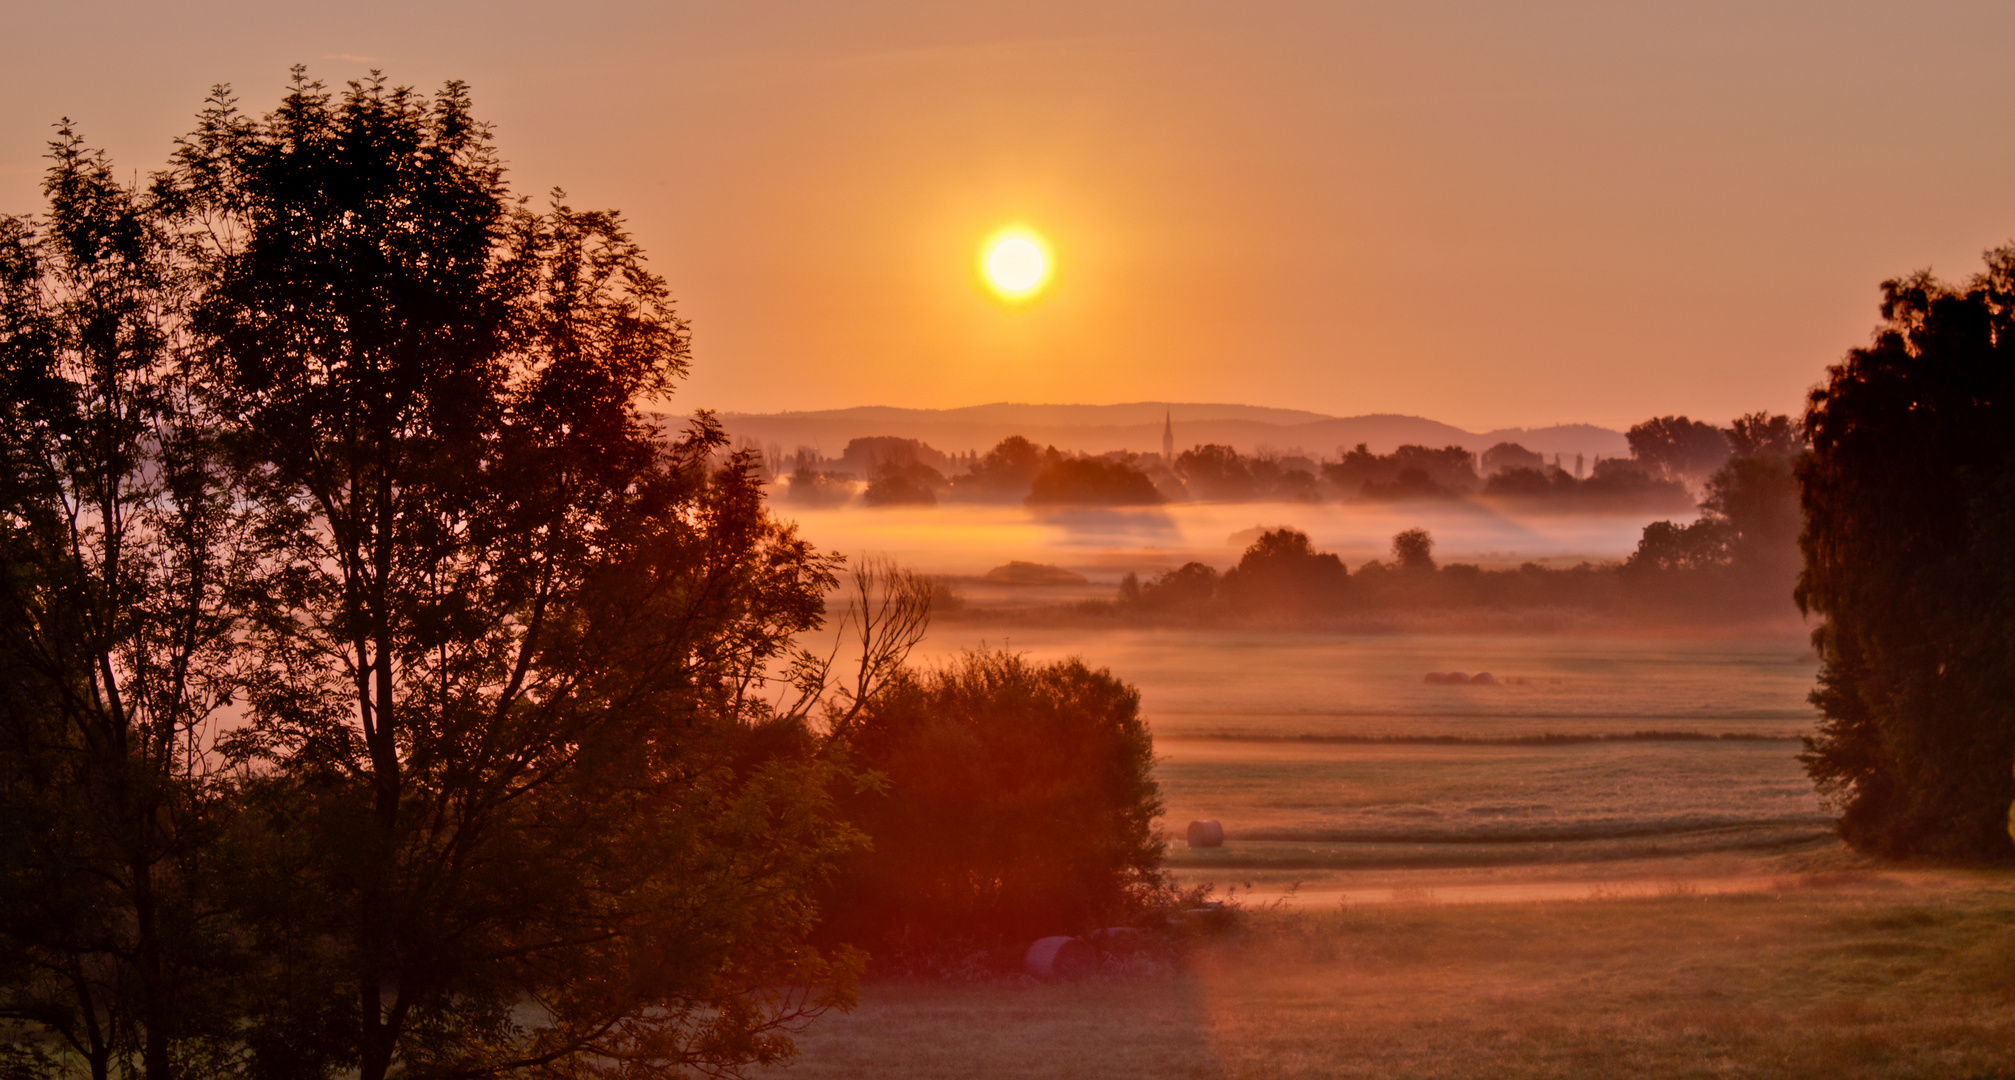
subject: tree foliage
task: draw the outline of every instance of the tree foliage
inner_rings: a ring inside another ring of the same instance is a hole
[[[1714,425],[1680,416],[1654,417],[1627,430],[1626,437],[1634,459],[1668,478],[1696,484],[1717,470],[1731,453],[1727,435]]]
[[[810,945],[821,885],[859,838],[832,806],[848,775],[822,743],[819,724],[862,707],[889,678],[916,620],[863,612],[864,663],[850,686],[795,642],[820,624],[837,567],[765,511],[758,463],[704,414],[674,437],[641,408],[670,393],[688,361],[686,329],[617,216],[512,200],[487,133],[458,83],[429,98],[374,78],[333,93],[299,75],[276,111],[249,118],[220,90],[147,192],[123,190],[67,130],[56,147],[47,220],[0,222],[0,378],[8,383],[0,445],[0,798],[12,827],[0,839],[0,969],[7,1017],[51,1034],[15,1055],[74,1054],[96,1075],[423,1076],[658,1076],[782,1059],[801,1019],[848,998],[856,956]],[[209,722],[228,700],[239,714],[222,737]]]
[[[937,505],[936,490],[947,485],[944,478],[935,468],[921,462],[913,461],[902,465],[890,464],[878,466],[871,481],[863,494],[863,501],[870,506],[918,505],[929,506]]]
[[[1127,506],[1158,505],[1166,500],[1142,471],[1126,463],[1098,458],[1066,458],[1049,463],[1033,479],[1027,501],[1030,505],[1072,505]]]
[[[1022,436],[1011,436],[1002,440],[972,465],[968,472],[954,480],[954,489],[961,497],[995,501],[1018,501],[1026,497],[1035,478],[1045,466],[1063,458],[1054,447],[1041,448]]]
[[[1162,844],[1152,825],[1162,805],[1152,774],[1152,740],[1139,712],[1139,692],[1108,673],[1071,660],[1041,666],[1007,652],[967,653],[937,670],[907,670],[845,730],[846,745],[885,782],[848,800],[849,815],[872,837],[873,850],[856,856],[837,892],[834,934],[924,961],[951,952],[1086,930],[1126,918],[1165,887],[1159,872]]]
[[[1645,526],[1637,548],[1619,571],[1633,599],[1654,609],[1692,612],[1720,617],[1788,611],[1799,567],[1798,538],[1802,523],[1794,465],[1804,445],[1799,426],[1787,416],[1756,413],[1741,417],[1723,434],[1736,451],[1707,479],[1699,517],[1687,524],[1658,520]]]
[[[1339,460],[1322,466],[1324,478],[1346,496],[1382,500],[1448,496],[1477,488],[1476,458],[1461,446],[1450,446],[1437,449],[1416,445],[1402,445],[1389,455],[1373,454],[1364,443],[1342,454]]]
[[[1220,587],[1228,602],[1238,609],[1310,613],[1335,608],[1349,591],[1350,580],[1347,570],[1336,554],[1315,551],[1308,535],[1297,530],[1284,528],[1265,532],[1245,550],[1238,565],[1225,573]]]
[[[0,220],[0,663],[0,1000],[0,1015],[42,1029],[82,1060],[91,1075],[168,1076],[177,1065],[201,1067],[222,1027],[230,948],[215,930],[206,883],[219,827],[221,786],[202,755],[212,717],[229,698],[237,631],[225,597],[236,539],[207,428],[179,367],[173,313],[180,282],[144,195],[114,181],[110,165],[65,124],[51,148],[45,218]]]
[[[1825,716],[1803,759],[1815,780],[1841,802],[1841,832],[1856,847],[1885,854],[2004,860],[2011,854],[2006,822],[2015,787],[2015,566],[2008,558],[2009,537],[2015,534],[2015,308],[2015,247],[1988,254],[1986,270],[1964,286],[1947,285],[1924,273],[1883,283],[1882,323],[1871,345],[1853,350],[1813,395],[1803,423],[1813,448],[1799,470],[1805,520],[1799,604],[1823,620],[1813,637],[1824,663],[1813,699]]]

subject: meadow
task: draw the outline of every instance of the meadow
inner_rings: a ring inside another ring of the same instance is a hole
[[[1227,834],[1220,849],[1171,848],[1170,868],[1184,884],[1250,885],[1264,897],[1296,887],[1297,903],[1396,887],[1477,888],[1536,877],[1591,881],[1685,877],[1716,881],[1754,876],[1745,859],[1817,850],[1831,844],[1828,814],[1795,757],[1813,716],[1805,700],[1817,665],[1797,638],[1522,635],[1364,635],[1302,631],[970,627],[951,622],[935,627],[921,654],[926,663],[961,648],[1006,647],[1046,660],[1076,654],[1135,683],[1156,742],[1167,832],[1179,838],[1188,820],[1218,820]],[[1429,683],[1426,674],[1492,672],[1488,686]]]
[[[1074,984],[1046,984],[1011,976],[970,983],[870,982],[856,1012],[824,1016],[803,1032],[791,1076],[1196,1077],[1994,1076],[2015,1062],[2015,881],[2002,874],[1881,866],[1847,852],[1798,760],[1817,662],[1799,627],[1714,633],[1625,626],[1552,633],[1367,633],[1338,630],[1112,626],[1035,618],[1039,600],[972,591],[998,618],[939,620],[916,656],[930,664],[966,648],[1005,647],[1043,661],[1075,655],[1135,683],[1156,742],[1171,871],[1182,885],[1208,885],[1243,911],[1234,928],[1172,963],[1136,965]],[[1187,821],[1222,822],[1224,846],[1192,850],[1179,839]],[[1448,671],[1492,673],[1484,685],[1428,681]]]
[[[1785,876],[1754,892],[1621,898],[1595,889],[1576,900],[1450,905],[1427,893],[1396,903],[1260,912],[1239,932],[1200,949],[1180,968],[1054,986],[1019,979],[977,984],[880,983],[867,986],[858,1011],[822,1017],[800,1035],[801,1059],[776,1074],[806,1078],[874,1075],[889,1080],[957,1075],[969,1079],[1070,1076],[1222,1079],[1269,1077],[1982,1077],[2007,1075],[2015,1049],[2015,890],[2002,878],[1955,874],[1839,872]]]

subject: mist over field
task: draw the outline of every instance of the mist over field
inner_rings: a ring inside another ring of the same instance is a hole
[[[856,505],[830,509],[788,508],[806,537],[835,552],[886,554],[927,573],[974,576],[1015,559],[1057,565],[1110,584],[1129,570],[1145,576],[1194,560],[1228,568],[1261,532],[1286,526],[1304,531],[1322,549],[1336,552],[1351,566],[1388,557],[1392,535],[1408,528],[1426,528],[1435,536],[1437,556],[1446,562],[1471,562],[1494,568],[1513,567],[1528,561],[1555,566],[1620,561],[1636,547],[1645,523],[1674,515],[1585,513],[1517,514],[1474,503],[1419,502],[1403,504],[1185,503],[1143,508],[1031,508],[1015,505],[868,508]]]

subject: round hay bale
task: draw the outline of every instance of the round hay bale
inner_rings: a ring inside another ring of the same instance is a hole
[[[1213,848],[1223,846],[1224,832],[1222,825],[1213,819],[1209,821],[1193,821],[1188,824],[1186,831],[1187,844],[1191,848]]]
[[[1447,681],[1447,676],[1441,672],[1429,672],[1423,676],[1423,682],[1429,684],[1441,684]]]
[[[1456,671],[1448,673],[1443,680],[1448,684],[1465,685],[1471,681],[1469,675],[1463,672]]]
[[[1470,685],[1495,685],[1497,681],[1488,671],[1476,673],[1469,678]]]
[[[1071,936],[1060,935],[1042,938],[1033,943],[1025,953],[1024,966],[1027,973],[1039,979],[1052,981],[1077,977],[1090,971],[1097,963],[1096,954],[1091,946],[1081,939]]]

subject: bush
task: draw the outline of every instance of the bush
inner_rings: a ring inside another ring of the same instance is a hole
[[[1167,501],[1144,473],[1129,464],[1096,458],[1060,459],[1047,465],[1035,477],[1026,500],[1029,504],[1063,504],[1121,506],[1156,505]]]
[[[1145,607],[1161,609],[1184,607],[1199,607],[1207,604],[1213,599],[1221,578],[1214,568],[1204,563],[1192,561],[1180,567],[1166,571],[1139,587],[1138,602]]]
[[[1285,528],[1263,534],[1244,553],[1239,564],[1224,575],[1221,589],[1228,602],[1237,608],[1309,613],[1326,612],[1339,608],[1348,592],[1350,580],[1345,566],[1335,554],[1315,552],[1307,534]]]
[[[849,866],[828,909],[834,935],[886,955],[892,950],[954,957],[972,949],[1018,944],[1047,934],[1076,933],[1124,920],[1163,893],[1162,841],[1151,825],[1162,805],[1152,774],[1152,739],[1139,714],[1139,692],[1104,670],[1093,671],[1076,659],[1040,666],[1019,655],[990,651],[965,654],[941,670],[903,673],[842,735],[857,764],[881,776],[882,785],[854,795],[846,808],[874,845]]]

